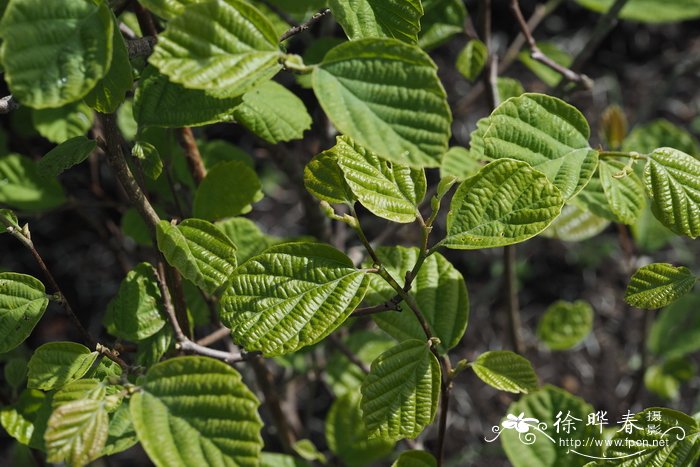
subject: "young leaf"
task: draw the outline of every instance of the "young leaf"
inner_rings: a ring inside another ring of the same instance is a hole
[[[337,250],[327,245],[314,243],[288,243],[270,248],[263,253],[248,260],[232,274],[230,284],[222,298],[220,315],[223,323],[232,330],[234,341],[249,351],[259,350],[267,356],[277,356],[292,352],[321,340],[342,324],[362,300],[367,287],[366,272],[354,268],[351,260]]]
[[[591,332],[593,324],[594,314],[593,310],[587,302],[579,300],[575,302],[558,301],[548,307],[538,323],[537,332],[538,338],[544,342],[550,349],[557,350],[564,350],[572,348],[584,339]]]
[[[554,185],[561,190],[563,197],[568,200],[580,191],[588,182],[597,167],[598,155],[588,144],[590,129],[584,116],[574,107],[557,98],[541,94],[526,93],[521,96],[506,101],[496,108],[488,119],[489,125],[483,135],[485,156],[496,159],[509,158],[525,162],[545,174]]]
[[[678,467],[696,465],[700,457],[700,427],[696,420],[680,412],[666,408],[653,407],[644,410],[634,415],[634,423],[641,424],[653,416],[658,416],[659,420],[655,421],[656,430],[636,429],[629,433],[619,429],[612,438],[612,442],[605,453],[607,457],[621,458],[633,456],[634,462],[625,465],[633,466],[652,465]],[[640,450],[639,446],[650,446]]]
[[[656,148],[667,147],[671,147],[691,155],[696,156],[700,155],[700,143],[690,133],[667,120],[663,119],[657,119],[643,125],[635,126],[623,143],[621,151],[635,151],[644,154],[653,152]]]
[[[153,66],[148,66],[141,75],[134,99],[133,114],[135,119],[141,127],[155,126],[168,127],[200,126],[220,122],[234,122],[233,111],[242,101],[241,96],[227,97],[216,95],[209,91],[203,90],[189,89],[179,84],[169,81],[167,76],[160,73]]]
[[[41,135],[53,143],[60,144],[71,138],[78,136],[84,136],[92,126],[93,118],[93,111],[84,101],[77,101],[58,108],[32,109],[31,115],[34,126]]]
[[[598,216],[589,210],[584,210],[573,204],[565,204],[560,215],[540,234],[545,237],[555,238],[563,241],[576,242],[591,238],[599,234],[605,230],[610,223],[608,220]]]
[[[0,209],[0,233],[6,233],[8,228],[20,229],[18,218],[14,212],[8,209]]]
[[[632,306],[644,309],[656,309],[668,305],[692,290],[698,278],[686,267],[676,267],[667,263],[654,263],[638,269],[631,279],[625,292],[625,301]]]
[[[254,170],[240,160],[231,162],[221,162],[208,172],[206,176],[197,189],[194,200],[193,214],[201,219],[216,220],[245,213],[251,210],[250,205],[261,198],[261,184]]]
[[[700,315],[697,311],[700,307],[700,294],[695,293],[684,296],[663,310],[654,323],[650,331],[648,341],[648,348],[654,354],[667,360],[684,356],[700,349]]]
[[[359,201],[369,210],[377,216],[396,222],[405,223],[413,222],[418,214],[418,206],[425,196],[427,182],[423,169],[416,169],[383,160],[370,151],[360,146],[346,136],[337,137],[337,143],[329,152],[335,154],[338,165],[342,171],[346,182]]]
[[[334,151],[329,150],[316,155],[306,166],[304,172],[304,183],[306,190],[318,199],[330,203],[353,205],[357,198],[347,184],[343,171],[339,168],[336,155]]]
[[[327,414],[325,428],[325,436],[330,450],[349,466],[366,466],[383,458],[392,452],[395,442],[379,438],[369,438],[369,434],[362,420],[362,413],[360,409],[361,394],[356,391],[351,391],[336,399]]]
[[[363,39],[342,44],[332,49],[313,71],[313,87],[318,100],[331,121],[342,132],[364,147],[393,162],[418,167],[435,167],[439,165],[439,159],[446,150],[450,134],[451,113],[447,104],[445,92],[436,74],[436,67],[429,56],[416,47],[408,45],[394,39]]]
[[[129,409],[129,404],[123,402],[110,418],[108,429],[108,437],[101,453],[102,456],[109,456],[123,451],[135,445],[138,441],[131,419]]]
[[[441,243],[448,248],[459,249],[477,249],[495,247],[518,243],[526,240],[543,231],[559,214],[564,203],[559,190],[551,184],[545,175],[533,169],[526,163],[508,159],[499,159],[482,168],[476,175],[461,184],[453,197],[447,219],[447,236]]]
[[[355,40],[374,37],[385,37],[394,38],[412,44],[416,44],[418,40],[417,36],[420,29],[420,19],[423,14],[423,8],[419,0],[330,0],[329,5],[334,16],[343,29],[350,40]]]
[[[485,64],[488,53],[488,49],[484,43],[477,39],[471,39],[466,45],[459,54],[457,58],[456,65],[457,70],[466,78],[471,81],[475,80],[481,72]]]
[[[467,16],[467,11],[462,0],[421,0],[424,10],[424,15],[421,20],[421,31],[419,37],[419,43],[420,47],[426,50],[432,49],[444,43],[451,37],[464,31],[464,23]]]
[[[453,176],[462,181],[476,174],[483,166],[476,155],[470,151],[461,147],[456,146],[450,148],[445,154],[442,159],[440,170],[441,178],[449,175]]]
[[[47,2],[40,0],[14,0],[9,4],[0,24],[0,36],[3,40],[1,53],[3,58],[4,77],[12,93],[21,103],[37,109],[58,107],[83,98],[108,71],[112,52],[113,24],[111,11],[105,2],[54,0]]]
[[[131,155],[141,160],[141,166],[145,175],[151,179],[156,180],[162,172],[163,168],[163,163],[160,157],[160,154],[155,146],[147,142],[135,141],[131,151]]]
[[[437,462],[433,455],[427,451],[415,450],[402,452],[395,462],[392,465],[392,467],[437,467]]]
[[[257,466],[263,443],[260,433],[262,422],[257,412],[259,402],[250,390],[244,385],[238,372],[226,364],[209,358],[188,356],[165,361],[150,368],[142,384],[142,390],[131,397],[130,406],[132,421],[138,437],[150,459],[159,467],[194,465],[226,465]]]
[[[48,298],[43,284],[35,278],[27,275],[3,271],[0,275],[0,354],[10,351],[27,339],[36,325],[43,315],[48,305]]]
[[[112,48],[112,55],[108,72],[85,97],[85,101],[89,106],[98,111],[104,113],[114,113],[126,97],[126,93],[130,91],[133,83],[132,69],[126,45],[119,29],[117,19],[113,18],[114,25]]]
[[[469,302],[466,285],[461,273],[444,257],[438,253],[434,253],[425,260],[416,277],[409,293],[414,296],[431,329],[440,340],[436,347],[441,353],[445,353],[459,343],[467,327],[469,312]],[[374,320],[382,330],[398,340],[421,339],[425,337],[424,331],[403,301],[400,305],[402,312],[389,311],[373,315]],[[387,270],[394,277],[403,278],[414,266],[418,258],[419,252],[418,248],[397,247],[380,247],[376,253]],[[366,299],[370,305],[380,304],[394,297],[395,292],[381,277],[374,275],[370,277],[370,290]]]
[[[56,463],[65,462],[78,467],[82,466],[99,457],[108,437],[108,415],[103,401],[86,399],[65,403],[54,411],[49,419],[45,437],[47,456],[47,461]]]
[[[611,149],[615,150],[619,149],[628,133],[628,122],[627,117],[623,109],[618,104],[611,104],[602,112],[601,119],[599,126],[599,132],[602,138]],[[665,145],[656,145],[651,149]]]
[[[40,412],[48,412],[45,418],[47,418],[51,411],[51,397],[46,395],[40,391],[32,389],[26,389],[20,395],[16,402],[13,405],[0,407],[0,423],[8,434],[22,444],[31,446],[38,449],[43,446],[43,431],[46,427],[46,420],[39,420],[44,414],[40,418]]]
[[[27,387],[46,391],[60,388],[86,374],[98,356],[98,352],[92,352],[83,345],[71,342],[51,342],[42,345],[35,350],[28,363],[28,378]]]
[[[147,338],[155,334],[165,325],[166,321],[162,314],[162,299],[153,267],[148,263],[141,263],[131,270],[123,281],[115,298],[109,303],[104,320],[109,334],[131,341],[139,341]]]
[[[370,372],[365,379],[361,387],[362,397],[361,403],[362,415],[370,437],[378,437],[389,440],[417,437],[433,419],[437,410],[441,380],[440,364],[432,353],[427,342],[418,340],[406,340],[380,355],[372,364]]]
[[[678,400],[680,395],[680,390],[681,384],[687,382],[695,376],[696,368],[693,362],[687,357],[675,358],[677,359],[666,360],[662,363],[649,366],[644,373],[644,384],[646,389],[664,399],[671,400]]]
[[[598,426],[586,424],[588,415],[597,411],[582,399],[576,397],[561,389],[548,385],[537,391],[526,395],[518,401],[511,404],[508,409],[509,421],[521,414],[525,419],[533,418],[538,421],[528,423],[530,433],[536,433],[531,444],[520,441],[525,435],[514,429],[503,430],[500,438],[508,459],[514,467],[522,467],[543,466],[580,467],[591,460],[583,456],[601,456],[602,435]],[[562,423],[555,425],[556,421],[565,419],[569,415],[578,420],[569,420],[574,424],[569,431],[565,431]],[[576,451],[584,455],[576,455],[571,452],[575,442],[579,447]],[[535,426],[540,427],[553,441],[534,429]],[[608,422],[614,423],[611,416]]]
[[[513,97],[518,97],[525,93],[523,86],[518,80],[512,78],[504,77],[497,77],[497,88],[501,101],[504,101]]]
[[[247,3],[239,0],[217,0],[187,5],[181,14],[170,21],[164,33],[159,36],[158,44],[148,61],[173,81],[191,89],[212,89],[225,92],[227,97],[235,97],[271,78],[282,68],[279,62],[282,55],[277,42],[277,35],[272,25],[259,11]]]
[[[222,232],[209,222],[199,219],[187,219],[176,226],[166,221],[161,221],[157,227],[157,241],[158,247],[170,265],[174,266],[186,278],[210,294],[214,294],[227,283],[236,266],[236,247]]]
[[[37,168],[40,173],[46,177],[56,177],[69,168],[86,160],[89,155],[96,147],[96,142],[83,136],[77,136],[66,141],[55,147],[37,162]]]
[[[627,168],[623,162],[615,160],[601,160],[598,167],[601,183],[610,208],[620,222],[629,225],[634,224],[639,217],[645,204],[644,190],[644,186],[642,182],[632,170]]]
[[[528,393],[537,389],[539,385],[537,377],[531,363],[525,358],[519,355],[509,351],[490,351],[482,354],[472,363],[472,367],[477,376],[487,384],[499,390],[515,393]]]
[[[234,109],[233,114],[236,121],[261,138],[273,144],[302,138],[304,131],[311,127],[312,119],[305,107],[303,101],[285,87],[273,81],[268,81],[242,95],[242,103]]]
[[[652,202],[652,212],[664,225],[679,235],[685,235],[694,238],[700,235],[700,160],[673,148],[660,148],[649,154],[644,173],[644,179],[647,190]]]
[[[0,202],[17,209],[29,211],[42,211],[59,206],[66,201],[61,185],[54,179],[46,179],[39,174],[36,164],[27,158],[16,154],[10,154],[0,158]]]

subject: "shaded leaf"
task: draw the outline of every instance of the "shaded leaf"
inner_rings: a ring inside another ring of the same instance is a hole
[[[43,283],[31,276],[9,272],[1,272],[0,277],[0,354],[7,352],[15,348],[27,339],[43,315],[49,303]]]
[[[47,179],[40,176],[36,164],[27,158],[16,154],[11,154],[0,157],[0,202],[17,209],[28,211],[40,211],[49,209],[62,205],[66,200],[61,185],[54,179]]]
[[[584,339],[592,330],[594,315],[593,309],[587,302],[581,300],[574,302],[558,301],[548,307],[538,323],[537,335],[550,349],[559,350],[565,350],[574,347]]]
[[[28,388],[45,390],[58,389],[73,381],[82,377],[90,368],[96,360],[98,353],[92,352],[83,345],[71,342],[51,342],[42,345],[35,350],[28,363]]]
[[[450,148],[445,154],[442,159],[440,170],[441,177],[448,175],[453,176],[462,181],[476,174],[482,168],[482,164],[477,155],[466,149],[461,147],[456,146]]]
[[[475,80],[484,68],[488,54],[488,49],[484,43],[477,39],[471,39],[462,50],[457,57],[456,66],[457,70],[466,78],[471,81]]]
[[[667,307],[661,312],[652,326],[649,335],[647,345],[650,351],[656,355],[668,359],[673,359],[700,350],[700,314],[698,310],[700,306],[700,294],[692,293],[682,297]]]
[[[585,240],[593,237],[604,231],[610,223],[608,220],[598,216],[589,210],[584,210],[574,204],[565,204],[560,215],[540,234],[545,237],[549,237],[572,242]]]
[[[395,462],[392,465],[392,467],[437,467],[437,462],[431,453],[426,451],[414,450],[402,452]]]
[[[39,172],[46,177],[56,177],[69,168],[84,161],[96,147],[96,142],[83,136],[78,136],[65,141],[50,151],[39,160],[36,165]]]
[[[421,19],[421,31],[419,37],[419,45],[424,49],[429,50],[442,44],[454,35],[463,32],[464,28],[464,22],[467,16],[467,12],[463,2],[460,0],[421,0],[424,10],[424,15]]]
[[[92,125],[93,119],[93,113],[89,106],[82,101],[78,101],[59,108],[50,108],[37,110],[33,109],[31,115],[34,126],[40,134],[53,143],[60,144],[72,138],[79,136],[83,136],[88,132]]]
[[[344,174],[338,164],[336,155],[334,151],[329,150],[316,155],[306,166],[304,172],[304,184],[307,191],[320,200],[331,203],[352,205],[355,201],[356,197],[346,182]]]
[[[261,198],[261,184],[254,170],[243,162],[238,161],[218,163],[210,170],[200,184],[195,194],[193,211],[195,216],[203,219],[214,220],[246,213],[251,209],[250,205]]]

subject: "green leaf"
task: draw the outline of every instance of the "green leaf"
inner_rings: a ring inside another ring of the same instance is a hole
[[[559,239],[564,241],[577,242],[591,238],[599,234],[605,230],[610,223],[608,220],[598,216],[589,210],[584,210],[574,204],[566,204],[562,209],[561,215],[556,218],[549,227],[542,232],[541,236]]]
[[[0,408],[0,423],[7,433],[19,442],[29,446],[33,437],[43,437],[43,432],[35,436],[35,431],[39,431],[42,427],[40,426],[35,430],[35,422],[40,411],[48,398],[40,391],[31,389],[27,389],[22,392],[16,402],[12,405]],[[50,411],[50,400],[48,407]]]
[[[631,230],[635,244],[637,245],[641,252],[648,253],[657,251],[667,245],[670,240],[677,236],[653,216],[650,205],[645,204],[638,220],[631,228]]]
[[[55,108],[41,109],[37,110],[33,109],[31,114],[33,123],[36,129],[40,134],[53,143],[60,144],[68,140],[77,136],[84,136],[92,126],[93,116],[92,109],[82,101],[78,101],[59,108]]]
[[[631,20],[649,23],[656,23],[675,22],[692,19],[700,17],[700,5],[694,0],[675,0],[674,2],[668,3],[661,0],[629,0],[622,9],[619,15],[621,18]],[[592,10],[603,13],[609,10],[613,3],[613,0],[575,0],[581,5]]]
[[[139,341],[147,338],[155,334],[165,325],[166,321],[161,312],[162,306],[162,300],[154,270],[152,265],[148,263],[141,263],[130,271],[122,282],[115,298],[109,303],[104,321],[109,333],[115,336],[132,341]]]
[[[54,148],[41,158],[37,164],[38,171],[45,177],[56,177],[66,170],[84,161],[97,146],[96,142],[83,136],[77,136],[62,143]]]
[[[562,75],[548,66],[532,58],[530,49],[521,51],[518,55],[519,60],[542,81],[549,87],[554,87],[562,80]],[[567,68],[571,65],[573,59],[570,55],[561,49],[554,43],[538,41],[537,45],[541,52],[543,53],[555,63]]]
[[[350,40],[355,40],[375,37],[385,37],[394,38],[410,44],[416,44],[418,40],[418,33],[420,29],[420,19],[423,15],[423,9],[420,0],[330,0],[329,5],[334,17],[341,26]]]
[[[43,315],[48,305],[48,298],[43,284],[35,278],[27,275],[3,271],[0,275],[0,354],[7,352],[15,348],[28,338],[32,331]]]
[[[98,352],[92,352],[83,345],[71,342],[51,342],[42,345],[35,350],[28,363],[28,388],[44,390],[58,389],[73,381],[82,377],[92,366],[98,356]]]
[[[167,76],[160,73],[153,67],[148,66],[142,74],[135,94],[133,112],[134,117],[141,127],[151,126],[170,127],[200,126],[220,122],[234,122],[234,109],[243,102],[241,96],[229,97],[220,96],[205,90],[189,89],[179,84],[169,81]]]
[[[14,212],[8,209],[0,209],[0,233],[6,233],[8,228],[20,229],[18,218]]]
[[[694,238],[700,235],[700,161],[687,154],[672,148],[660,148],[649,154],[644,173],[644,179],[648,194],[651,198],[652,212],[664,225],[679,235],[685,235]]]
[[[325,435],[329,449],[349,466],[366,466],[383,458],[392,452],[395,442],[379,438],[369,438],[369,434],[362,420],[362,413],[360,409],[360,393],[356,391],[351,391],[336,399],[328,412],[326,419]]]
[[[98,380],[94,378],[76,380],[68,384],[55,393],[52,402],[52,408],[55,409],[67,403],[88,399],[99,401],[105,400],[106,392],[106,386]]]
[[[350,361],[342,352],[336,351],[330,355],[324,376],[336,397],[340,397],[349,392],[354,392],[359,389],[365,376],[364,372],[355,364]],[[368,366],[375,359],[382,353],[388,350],[395,345],[395,341],[387,336],[376,331],[354,331],[344,340],[344,344],[357,358]]]
[[[352,205],[357,199],[347,183],[343,172],[338,165],[336,152],[329,150],[316,155],[306,166],[304,172],[304,184],[307,191],[320,200],[331,203]]]
[[[440,170],[441,178],[450,175],[462,181],[474,175],[482,168],[482,164],[476,154],[464,148],[455,146],[450,148],[445,154],[442,159]]]
[[[564,350],[572,348],[582,341],[592,330],[594,315],[594,311],[587,302],[579,300],[575,302],[557,301],[549,307],[542,316],[537,326],[537,335],[551,350]]]
[[[666,359],[673,359],[700,350],[700,313],[697,312],[700,307],[700,294],[694,293],[682,297],[662,311],[654,323],[650,331],[648,341],[648,347],[651,352]]]
[[[48,462],[66,462],[72,465],[80,467],[99,457],[108,437],[108,415],[103,401],[85,399],[71,402],[58,407],[50,416],[45,436]]]
[[[469,313],[469,302],[466,285],[461,273],[444,257],[437,252],[427,258],[419,270],[409,293],[414,296],[431,329],[440,342],[437,347],[440,353],[445,353],[458,344],[466,330]],[[402,312],[389,311],[373,315],[374,320],[380,328],[399,341],[410,339],[423,339],[425,335],[423,330],[404,301],[400,305]],[[375,252],[388,272],[395,278],[404,278],[417,262],[419,255],[419,248],[395,247],[380,247]],[[370,290],[367,297],[368,304],[377,305],[393,298],[396,292],[379,276],[373,274],[370,278]]]
[[[315,243],[288,243],[270,248],[263,253],[250,259],[237,268],[231,277],[230,285],[222,297],[220,314],[222,322],[232,330],[234,341],[249,351],[259,350],[267,356],[277,356],[292,352],[321,340],[342,324],[362,300],[367,287],[366,272],[354,268],[351,260],[337,250],[327,245]]]
[[[471,364],[472,368],[478,377],[487,384],[499,390],[515,393],[529,393],[536,390],[539,386],[538,379],[531,363],[525,358],[515,353],[508,351],[490,351],[482,354]]]
[[[609,204],[609,208],[615,215],[620,222],[630,225],[634,224],[641,214],[645,204],[644,189],[644,185],[631,168],[627,167],[623,162],[615,160],[600,160],[598,170],[603,190]]]
[[[402,452],[395,462],[392,465],[392,467],[437,467],[437,462],[431,453],[426,451],[414,450]]]
[[[686,267],[676,267],[668,263],[653,263],[637,270],[632,277],[625,292],[625,301],[632,306],[644,309],[655,309],[663,307],[675,301],[692,290],[698,278]]]
[[[462,50],[457,57],[456,66],[457,70],[466,78],[471,81],[475,80],[484,68],[488,54],[488,50],[485,44],[481,41],[477,39],[471,39]]]
[[[617,431],[613,437],[610,445],[604,455],[609,458],[624,459],[606,462],[599,461],[594,465],[629,467],[656,466],[681,467],[695,465],[700,457],[700,428],[696,420],[680,412],[666,408],[653,407],[644,410],[634,415],[635,426],[641,426],[641,429],[634,429],[631,433],[621,430]],[[654,425],[656,429],[652,431],[644,428],[649,425]],[[648,422],[653,416],[654,422]],[[643,449],[639,446],[650,446]]]
[[[238,161],[243,162],[252,169],[256,166],[251,156],[240,148],[226,141],[217,139],[205,142],[199,143],[199,147],[202,159],[207,170],[213,169],[219,162]]]
[[[102,451],[101,455],[106,456],[112,455],[126,450],[134,445],[138,442],[130,416],[129,405],[123,402],[110,418],[108,429],[108,438]]]
[[[434,167],[439,165],[439,159],[446,150],[450,134],[451,113],[447,104],[445,92],[436,74],[436,67],[429,56],[416,47],[402,43],[394,39],[363,39],[342,44],[332,49],[313,71],[313,88],[322,107],[334,125],[362,146],[393,162],[418,167]]]
[[[245,213],[251,210],[250,205],[261,198],[260,190],[261,184],[254,170],[241,161],[220,162],[210,170],[200,184],[195,194],[193,212],[196,217],[211,220],[216,220]]]
[[[26,380],[27,372],[27,360],[22,357],[9,359],[5,365],[3,370],[3,374],[6,382],[14,389],[16,390],[20,388]]]
[[[175,340],[173,331],[171,326],[164,326],[162,329],[152,336],[139,342],[136,355],[136,364],[145,367],[149,367],[159,362],[162,357],[172,348]]]
[[[525,93],[525,91],[522,85],[518,80],[510,78],[504,77],[497,77],[497,88],[501,101],[504,101],[513,97],[517,97]]]
[[[700,156],[700,144],[691,134],[667,120],[663,119],[657,119],[643,125],[636,125],[624,141],[621,150],[626,151],[636,151],[644,154],[653,152],[656,148],[665,147],[671,147],[694,156]]]
[[[406,340],[380,355],[372,364],[370,372],[364,380],[361,388],[362,398],[361,402],[362,416],[370,437],[378,437],[389,440],[396,440],[404,438],[415,438],[431,423],[437,410],[441,380],[440,364],[432,353],[427,342],[418,340]]]
[[[261,461],[260,467],[310,467],[310,464],[303,460],[284,454],[266,452],[262,452],[260,463]]]
[[[212,89],[225,92],[227,97],[235,97],[272,78],[281,68],[279,61],[283,55],[279,50],[277,33],[267,19],[256,9],[247,3],[237,0],[217,0],[188,5],[181,14],[170,21],[164,33],[159,36],[158,44],[148,61],[173,81],[192,89]]]
[[[342,171],[346,182],[359,201],[369,210],[377,216],[396,222],[405,223],[413,222],[419,213],[418,206],[425,196],[427,184],[424,171],[420,169],[413,169],[407,166],[389,162],[357,144],[346,136],[337,137],[337,143],[329,152],[335,155],[338,165]]]
[[[188,356],[169,360],[149,368],[142,386],[142,391],[133,395],[130,402],[130,411],[133,424],[139,439],[150,459],[159,467],[204,465],[257,466],[263,443],[260,433],[262,423],[257,412],[259,402],[250,390],[244,385],[238,372],[226,364],[209,358]]]
[[[597,412],[594,408],[581,399],[561,389],[548,385],[539,390],[524,396],[518,401],[511,404],[508,409],[508,421],[520,415],[525,418],[534,418],[538,421],[528,423],[530,436],[513,429],[502,428],[500,438],[508,459],[514,467],[581,467],[591,459],[570,452],[576,442],[579,446],[576,451],[587,456],[601,456],[601,448],[595,445],[602,442],[602,436],[597,425],[586,425],[588,414]],[[568,433],[564,429],[567,414],[578,420],[568,419],[573,423]],[[562,422],[558,425],[554,425],[557,419],[557,414]],[[542,428],[543,434],[534,427]]]
[[[209,222],[199,219],[187,219],[177,225],[173,225],[166,221],[161,221],[157,226],[157,240],[158,248],[164,255],[169,264],[175,267],[186,278],[210,294],[214,294],[227,283],[236,266],[236,248],[226,235]]]
[[[124,235],[128,237],[138,245],[145,246],[151,246],[151,234],[142,217],[135,208],[129,208],[124,213],[121,220],[121,229]]]
[[[131,155],[141,160],[141,166],[145,175],[149,177],[150,179],[155,180],[159,177],[163,169],[163,164],[158,151],[155,146],[147,142],[136,141],[132,147]]]
[[[191,4],[203,2],[205,0],[139,0],[140,3],[146,8],[150,10],[157,15],[165,19],[172,19],[183,13],[186,7]]]
[[[315,461],[322,464],[322,465],[327,463],[327,459],[323,453],[321,453],[311,440],[307,439],[302,439],[293,443],[292,448],[296,454],[297,454],[302,458],[308,461],[313,462]]]
[[[467,12],[463,2],[460,0],[422,0],[424,11],[424,15],[421,20],[421,32],[419,38],[419,46],[426,50],[429,50],[438,46],[450,39],[453,35],[458,34],[464,31],[464,23],[467,16]]]
[[[85,97],[85,101],[89,106],[98,111],[104,113],[113,113],[125,99],[127,93],[131,90],[133,82],[132,69],[126,45],[117,24],[117,19],[113,18],[114,29],[113,34],[111,62],[107,73]]]
[[[54,0],[48,3],[42,0],[13,0],[9,5],[0,24],[0,36],[3,40],[1,52],[5,78],[13,95],[23,104],[36,108],[59,107],[78,100],[85,96],[107,72],[111,58],[113,31],[112,13],[105,2]]]
[[[477,249],[495,247],[518,243],[526,240],[543,231],[559,214],[564,203],[559,190],[549,182],[545,175],[533,169],[526,163],[508,159],[500,159],[486,165],[477,174],[460,185],[452,199],[450,211],[447,218],[447,236],[441,243],[448,248],[459,249]]]
[[[646,389],[664,399],[671,400],[678,400],[680,395],[680,388],[681,384],[690,380],[696,373],[696,368],[693,362],[685,357],[665,361],[661,364],[652,365],[647,368],[644,374],[644,384]]]
[[[496,159],[509,158],[526,162],[546,175],[555,186],[560,189],[564,198],[569,199],[579,192],[588,182],[595,171],[598,161],[598,155],[588,144],[590,129],[584,116],[574,107],[557,98],[541,94],[527,93],[518,97],[507,100],[497,107],[488,119],[488,126],[483,134],[485,156]]]
[[[36,164],[27,158],[16,154],[12,154],[0,157],[0,202],[17,209],[28,211],[42,211],[57,207],[66,201],[61,185],[54,179],[46,179],[40,176]]]
[[[312,119],[305,107],[303,101],[285,87],[273,81],[268,81],[242,95],[242,103],[235,108],[233,114],[236,121],[261,138],[271,143],[284,142],[302,138],[304,131],[311,127]]]
[[[214,224],[237,246],[236,256],[238,264],[242,263],[251,257],[259,254],[275,243],[274,239],[265,235],[254,222],[246,218],[240,217],[234,217]]]

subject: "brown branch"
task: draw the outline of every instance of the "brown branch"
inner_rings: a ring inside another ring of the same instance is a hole
[[[512,349],[519,354],[524,354],[525,348],[520,330],[521,330],[521,320],[519,308],[518,291],[516,268],[516,248],[514,245],[504,246],[503,257],[505,278],[505,284],[507,296],[508,323]]]
[[[351,315],[351,317],[355,317],[368,316],[370,315],[388,311],[396,311],[401,312],[402,310],[399,304],[401,301],[401,297],[398,295],[389,300],[379,305],[361,308],[356,309]]]
[[[201,345],[206,346],[210,345],[228,337],[231,336],[231,330],[225,327],[222,327],[208,335],[198,340],[197,339],[197,343]]]
[[[511,0],[510,7],[517,21],[521,31],[525,38],[530,48],[530,54],[533,59],[543,64],[553,70],[557,72],[569,81],[582,84],[587,89],[592,88],[593,82],[590,78],[583,74],[579,74],[572,70],[557,63],[541,51],[538,47],[535,40],[530,31],[520,8],[519,0]]]
[[[345,345],[345,343],[336,335],[330,335],[330,341],[350,362],[354,364],[359,368],[367,375],[370,371],[369,367],[353,353],[351,349]]]
[[[312,26],[319,21],[325,16],[330,13],[330,8],[325,8],[314,14],[310,19],[297,26],[291,28],[281,35],[279,42],[282,42],[302,32],[308,30]]]
[[[21,104],[11,95],[0,98],[0,114],[6,114],[10,112],[19,108]]]
[[[571,70],[576,71],[580,70],[600,44],[617,23],[617,18],[620,12],[628,0],[617,0],[604,15],[598,21],[595,28],[584,47],[575,57],[572,63]]]
[[[196,185],[199,185],[206,176],[207,172],[201,157],[193,132],[188,126],[180,129],[177,134],[177,138],[180,145],[184,151],[187,163]]]

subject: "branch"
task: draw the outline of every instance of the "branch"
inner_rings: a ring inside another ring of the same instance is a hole
[[[353,353],[337,335],[333,334],[330,338],[331,343],[344,355],[348,358],[348,360],[354,364],[364,372],[362,373],[368,374],[370,371],[369,367]]]
[[[504,246],[503,257],[505,276],[505,283],[507,295],[508,322],[512,347],[515,352],[519,354],[524,354],[525,348],[520,330],[521,328],[521,321],[519,307],[517,277],[515,265],[516,265],[516,247],[513,245]]]
[[[521,31],[528,43],[530,48],[530,54],[532,58],[557,72],[569,81],[582,84],[587,89],[592,88],[593,82],[590,78],[583,74],[576,73],[574,71],[555,62],[540,50],[537,45],[535,40],[530,31],[520,8],[519,0],[511,0],[511,9],[517,21]]]
[[[222,327],[208,335],[198,340],[197,344],[204,346],[208,346],[225,338],[231,336],[231,330],[225,327]]]
[[[366,316],[383,312],[388,311],[396,311],[401,312],[402,310],[399,304],[401,301],[401,297],[398,295],[389,300],[379,305],[361,308],[356,309],[351,315],[351,317],[357,317]]]
[[[21,104],[11,95],[10,95],[0,98],[0,114],[6,114],[10,112],[19,108]]]
[[[302,32],[308,30],[312,26],[319,21],[325,16],[330,13],[330,8],[325,8],[314,14],[311,18],[306,21],[298,26],[294,26],[281,35],[279,42],[282,42]]]
[[[201,157],[193,132],[188,126],[180,129],[177,135],[178,142],[184,151],[187,163],[196,185],[199,185],[206,176],[207,172]]]

